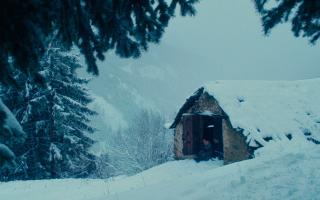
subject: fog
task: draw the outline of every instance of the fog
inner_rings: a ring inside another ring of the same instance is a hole
[[[138,114],[143,110],[155,111],[164,117],[167,125],[172,123],[177,113],[187,98],[207,81],[226,79],[288,80],[314,78],[320,76],[320,69],[319,44],[311,46],[306,38],[295,38],[290,30],[290,26],[287,24],[276,27],[268,37],[263,35],[259,16],[255,12],[253,4],[250,0],[202,0],[197,6],[198,14],[194,17],[183,18],[178,16],[172,20],[165,32],[160,44],[150,46],[148,51],[143,53],[139,59],[126,59],[120,58],[110,52],[106,55],[106,59],[98,64],[100,75],[92,79],[89,84],[94,100],[90,107],[100,113],[90,122],[97,130],[94,135],[94,139],[100,142],[94,148],[95,153],[108,152],[108,144],[114,136],[118,135],[119,130],[124,130],[129,127],[134,127]],[[83,68],[80,74],[84,77],[88,75]]]
[[[205,82],[213,80],[229,79],[288,80],[320,77],[320,67],[319,44],[311,45],[306,38],[295,38],[291,32],[289,24],[284,24],[275,28],[267,38],[263,33],[260,18],[255,11],[253,3],[249,0],[202,0],[196,7],[198,12],[196,16],[183,18],[178,15],[171,22],[166,30],[160,43],[156,45],[151,45],[148,51],[143,53],[139,59],[121,59],[111,53],[106,54],[106,60],[98,63],[100,76],[94,78],[89,85],[93,92],[113,106],[115,111],[119,112],[123,117],[125,121],[129,118],[134,118],[134,114],[142,108],[149,108],[159,110],[171,119],[188,97]],[[117,122],[107,122],[112,124]]]
[[[319,43],[315,45],[311,46],[306,38],[295,38],[291,32],[289,24],[282,25],[275,28],[268,37],[263,35],[260,19],[254,8],[252,0],[203,0],[196,6],[198,12],[196,16],[191,18],[176,17],[169,26],[162,41],[164,43],[177,47],[182,48],[204,57],[206,62],[199,60],[199,65],[204,65],[211,66],[213,73],[220,79],[300,79],[311,78],[320,76],[320,69],[319,65],[320,61],[320,48]]]

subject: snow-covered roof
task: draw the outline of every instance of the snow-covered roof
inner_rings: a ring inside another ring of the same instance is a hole
[[[227,114],[234,128],[240,128],[244,130],[243,134],[247,136],[247,140],[250,146],[257,146],[256,141],[264,146],[267,141],[263,139],[272,137],[273,141],[287,139],[292,137],[293,139],[302,137],[320,141],[320,78],[315,79],[294,81],[217,81],[206,83],[203,89],[216,99],[221,107]]]
[[[196,91],[185,103],[180,110],[175,120],[171,126],[172,129],[178,124],[184,112],[186,112],[201,95],[206,92],[217,100],[221,107],[228,116],[234,128],[239,128],[243,130],[243,134],[247,137],[247,141],[250,146],[256,147],[260,144],[265,146],[271,138],[272,141],[293,139],[306,138],[315,142],[320,141],[320,78],[315,79],[292,81],[240,81],[215,81],[206,83],[203,87]]]
[[[180,121],[180,120],[183,115],[189,108],[193,106],[193,105],[199,98],[203,93],[204,89],[203,87],[199,89],[198,89],[193,95],[189,97],[180,109],[176,116],[174,121],[169,128],[175,128]]]

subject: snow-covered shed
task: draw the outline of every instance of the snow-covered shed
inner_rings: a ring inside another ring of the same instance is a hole
[[[214,151],[219,153],[221,158],[227,163],[233,162],[250,158],[253,154],[254,150],[258,148],[280,140],[306,139],[315,143],[319,143],[320,139],[320,79],[316,79],[293,81],[219,81],[209,82],[195,92],[192,96],[188,98],[179,111],[171,127],[175,129],[174,151],[177,159],[183,159],[197,154],[203,138],[210,139]]]

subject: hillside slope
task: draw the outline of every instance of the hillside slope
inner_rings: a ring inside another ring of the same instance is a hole
[[[164,43],[159,46],[152,46],[140,59],[122,59],[115,57],[112,53],[107,54],[104,62],[99,62],[99,67],[100,75],[93,78],[88,87],[97,95],[103,98],[119,111],[123,116],[125,121],[130,121],[140,109],[151,109],[162,112],[163,114],[171,117],[176,111],[179,105],[193,89],[201,85],[204,81],[217,79],[217,74],[208,73],[208,71],[214,71],[218,68],[212,63],[208,64],[208,61],[192,51],[173,47]],[[79,71],[81,76],[89,76],[83,69]],[[114,119],[110,119],[111,125]]]
[[[200,85],[205,81],[215,79],[217,75],[207,72],[216,68],[214,64],[209,65],[205,58],[198,55],[193,51],[172,47],[164,43],[159,46],[152,46],[140,59],[123,59],[115,57],[112,53],[106,55],[106,60],[99,63],[99,67],[100,75],[92,79],[88,86],[93,94],[94,101],[91,105],[91,108],[100,114],[93,118],[91,125],[97,129],[92,138],[100,143],[94,146],[94,153],[99,155],[105,153],[109,153],[108,150],[110,139],[117,135],[119,130],[123,130],[130,127],[142,110],[151,110],[158,113],[169,122],[177,111],[180,104],[192,90]],[[80,76],[86,77],[89,75],[83,69],[78,72]]]
[[[55,180],[31,181],[18,181],[0,184],[0,193],[1,199],[20,200],[40,200],[44,199],[49,200],[59,199],[78,200],[103,200],[107,199],[124,200],[140,200],[145,199],[162,200],[166,200],[170,199],[174,200],[217,199],[317,199],[320,191],[320,173],[318,169],[320,165],[320,147],[310,143],[292,142],[285,142],[281,143],[275,143],[258,151],[255,159],[240,162],[221,167],[221,161],[213,161],[197,163],[191,160],[177,161],[172,161],[145,171],[132,177],[121,177],[105,180],[85,180],[77,179]]]

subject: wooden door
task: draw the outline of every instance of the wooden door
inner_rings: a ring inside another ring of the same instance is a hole
[[[197,154],[199,150],[201,139],[202,128],[202,124],[201,117],[197,115],[193,115],[189,114],[191,115],[184,115],[182,119],[183,121],[183,138],[182,136],[183,144],[183,154],[186,155],[190,155]]]

